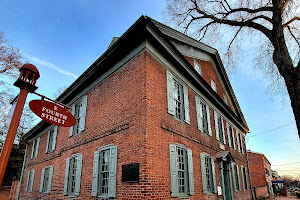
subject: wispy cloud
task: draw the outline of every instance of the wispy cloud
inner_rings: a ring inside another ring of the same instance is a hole
[[[55,70],[62,74],[71,76],[75,78],[78,78],[78,76],[72,73],[62,69],[56,65],[46,61],[44,61],[36,57],[28,55],[29,54],[26,54],[26,58],[40,65],[42,65]]]

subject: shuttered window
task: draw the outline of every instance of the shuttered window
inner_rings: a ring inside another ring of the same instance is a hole
[[[225,138],[225,134],[224,127],[223,119],[220,114],[215,111],[214,112],[214,120],[215,124],[216,138],[220,143],[225,144],[226,144]]]
[[[32,159],[38,156],[38,151],[39,147],[40,137],[38,138],[34,140],[33,139],[33,143],[31,155],[31,159]]]
[[[238,150],[241,154],[245,153],[243,151],[243,149],[242,134],[239,132],[237,132],[237,138],[238,146]]]
[[[73,114],[75,118],[77,123],[73,126],[71,126],[69,136],[73,136],[78,134],[82,132],[85,128],[86,109],[87,107],[87,96],[84,96],[83,98],[73,104],[72,107],[72,114]]]
[[[226,122],[227,132],[229,147],[233,149],[236,149],[234,135],[233,129],[231,125],[230,126],[228,122]]]
[[[54,151],[56,143],[57,131],[58,127],[56,126],[52,127],[48,132],[48,135],[46,149],[46,153],[50,153],[50,152]]]
[[[201,132],[206,134],[210,136],[212,136],[211,126],[210,117],[210,110],[209,105],[200,99],[201,98],[197,96],[195,97],[196,101],[196,106],[197,116],[198,128]]]
[[[80,190],[81,175],[82,163],[82,154],[75,154],[68,158],[67,157],[65,176],[64,191],[64,195],[68,195],[79,196]]]
[[[94,154],[93,176],[92,191],[92,196],[106,198],[112,198],[116,197],[116,181],[117,159],[117,146],[110,145],[108,146],[102,147],[97,150]]]
[[[194,67],[197,72],[202,76],[202,70],[201,65],[196,61],[198,60],[194,59]]]
[[[32,170],[28,172],[27,181],[26,188],[26,192],[32,192],[34,179],[35,170],[32,169]]]
[[[44,168],[43,168],[42,172],[40,185],[40,189],[39,191],[43,193],[50,193],[51,191],[52,180],[53,172],[53,166],[48,166]]]
[[[213,157],[206,153],[201,153],[200,155],[201,167],[202,183],[203,193],[206,194],[212,194],[217,192],[216,178],[215,171],[215,166]]]
[[[169,146],[170,160],[170,167],[171,189],[171,193],[172,197],[179,197],[183,196],[194,195],[194,185],[193,170],[193,166],[192,151],[183,146],[175,144],[170,144]]]
[[[217,92],[217,87],[215,82],[211,79],[211,86],[214,91]]]
[[[188,93],[188,88],[184,85],[177,79],[175,79],[172,73],[168,71],[167,72],[167,83],[168,109],[168,113],[172,115],[178,119],[184,121],[189,124],[190,122],[189,110]]]
[[[248,189],[247,178],[246,174],[246,170],[244,166],[241,166],[242,181],[243,183],[243,189],[246,190]]]
[[[234,188],[236,191],[240,190],[240,185],[239,174],[238,165],[237,165],[234,163],[232,163],[232,173]]]

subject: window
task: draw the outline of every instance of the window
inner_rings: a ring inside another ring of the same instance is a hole
[[[246,190],[248,189],[247,181],[246,170],[244,166],[241,166],[242,181],[243,183],[243,189]]]
[[[168,103],[168,113],[183,121],[184,121],[189,124],[190,123],[189,110],[188,94],[188,90],[186,86],[181,84],[179,81],[174,79],[173,74],[168,71],[167,72],[167,83]]]
[[[53,172],[53,166],[48,166],[44,168],[43,168],[42,172],[40,185],[40,189],[39,191],[43,193],[50,193],[51,189],[52,180]]]
[[[57,131],[58,127],[56,126],[52,127],[48,132],[48,135],[46,149],[46,153],[48,153],[54,151],[56,142]]]
[[[214,112],[215,128],[216,134],[216,138],[220,143],[225,144],[226,144],[225,139],[224,126],[223,119],[220,114],[218,114],[215,110]]]
[[[112,198],[116,197],[116,181],[117,159],[117,146],[110,145],[108,146],[102,147],[97,150],[94,154],[93,178],[92,189],[92,196],[106,198]]]
[[[176,144],[171,144],[169,145],[170,157],[170,167],[171,189],[171,196],[173,197],[177,197],[190,195],[194,195],[194,189],[193,168],[192,151],[184,146]]]
[[[232,165],[232,173],[234,188],[236,191],[240,190],[240,186],[239,175],[238,165],[234,164],[236,163],[231,163]]]
[[[202,69],[200,63],[199,65],[199,61],[198,63],[196,59],[194,59],[194,67],[197,72],[202,76]]]
[[[31,159],[32,159],[38,156],[38,150],[39,146],[40,138],[36,138],[38,139],[33,140],[33,143],[31,155]]]
[[[244,153],[243,150],[242,136],[240,132],[236,132],[237,136],[238,151],[243,154]]]
[[[200,154],[201,166],[202,184],[203,188],[203,193],[206,194],[212,194],[217,192],[217,187],[216,183],[215,170],[214,159],[210,155],[205,153],[202,153]]]
[[[74,126],[71,126],[69,135],[72,136],[73,136],[82,132],[85,128],[86,109],[87,105],[87,96],[84,96],[81,100],[74,103],[72,107],[72,113],[74,116],[77,122]]]
[[[32,169],[32,170],[28,172],[27,180],[26,189],[27,192],[32,192],[33,185],[34,177],[35,170]]]
[[[229,147],[233,149],[236,149],[234,137],[233,129],[231,125],[230,126],[228,122],[226,122],[227,131],[228,139]]]
[[[214,91],[217,92],[217,87],[215,82],[211,79],[211,86]]]
[[[81,175],[82,163],[82,154],[75,154],[68,158],[67,158],[65,175],[64,190],[64,195],[66,195],[79,196],[80,188]]]
[[[212,136],[210,120],[210,115],[209,108],[208,104],[207,104],[200,100],[200,97],[196,96],[196,108],[197,114],[198,128],[201,132],[206,134],[210,136]]]

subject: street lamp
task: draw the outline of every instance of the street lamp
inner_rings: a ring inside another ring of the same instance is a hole
[[[35,66],[27,63],[23,65],[20,69],[20,75],[16,82],[15,81],[14,86],[19,87],[20,91],[14,112],[12,118],[6,138],[5,142],[2,149],[0,157],[0,190],[2,185],[2,184],[5,173],[5,172],[12,147],[21,116],[23,109],[29,91],[31,93],[35,91],[37,88],[35,85],[37,80],[40,76],[39,72]]]

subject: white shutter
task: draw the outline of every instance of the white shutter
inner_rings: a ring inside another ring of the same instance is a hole
[[[47,189],[47,193],[50,193],[51,189],[52,182],[53,172],[53,166],[49,166],[49,176],[48,183],[47,187],[48,185]]]
[[[108,193],[108,197],[112,197],[112,198],[116,197],[116,182],[117,164],[117,146],[111,146],[110,149],[110,155],[109,160],[110,158],[109,175],[109,184]]]
[[[94,157],[93,168],[93,172],[92,189],[92,196],[96,197],[98,194],[98,181],[99,165],[99,152],[98,149],[95,153],[94,151]]]
[[[173,98],[173,74],[171,72],[167,71],[166,70],[167,80],[167,97],[168,109],[168,113],[172,115],[175,115],[174,96]]]
[[[68,193],[68,184],[69,170],[70,157],[66,159],[66,168],[65,173],[64,188],[64,195],[67,195]]]
[[[189,109],[188,92],[188,88],[184,85],[183,86],[184,101],[185,117],[185,122],[189,124],[190,124],[190,120]]]
[[[219,132],[218,119],[218,115],[216,111],[214,109],[214,117],[215,129],[216,137],[217,141],[221,140],[219,138]]]
[[[74,194],[75,196],[79,196],[80,190],[81,177],[82,165],[82,154],[78,154],[76,157],[77,166],[76,173],[75,186],[75,190]]]
[[[47,139],[47,141],[45,153],[48,153],[48,146],[50,139],[50,135],[51,129],[49,129]]]
[[[75,102],[72,106],[71,114],[74,116],[75,114]],[[72,126],[70,127],[69,136],[72,136],[73,134],[73,132],[74,126]],[[76,121],[76,123],[77,123],[77,122]]]
[[[42,171],[41,176],[40,187],[39,192],[43,192],[43,185],[45,172],[45,168],[43,168]]]
[[[83,97],[82,100],[82,112],[80,117],[79,132],[80,134],[83,130],[84,132],[85,126],[86,117],[87,101],[87,95]]]
[[[242,152],[240,153],[244,154],[244,141],[243,143],[244,139],[244,135],[241,133],[240,132],[241,142],[241,148]]]
[[[230,132],[229,128],[230,130],[229,124],[230,123],[226,122],[227,133],[228,139],[228,143],[230,148],[232,148],[231,140],[230,139]]]
[[[169,147],[169,152],[170,166],[170,170],[171,192],[171,196],[173,197],[177,197],[179,194],[177,178],[177,160],[176,145],[172,144],[170,144]]]
[[[235,136],[234,132],[235,132],[236,132],[236,130],[234,131],[233,129],[232,127],[232,131],[233,143],[233,147],[236,151],[235,137]]]
[[[28,192],[32,192],[33,184],[34,180],[35,170],[32,169],[30,175],[31,175],[30,184],[30,191]]]
[[[52,143],[52,152],[55,148],[56,144],[56,140],[58,128],[58,126],[54,126],[53,140]]]
[[[36,139],[34,139],[33,142],[32,146],[31,159],[33,159],[35,146],[36,144]]]
[[[216,179],[215,168],[214,159],[211,155],[211,161],[212,169],[213,183],[214,189],[213,187],[213,192],[216,193],[217,193],[217,186]]]
[[[225,134],[225,130],[224,125],[223,118],[221,118],[222,126],[222,135],[224,143],[225,145],[226,143]]]
[[[36,144],[36,149],[34,153],[34,157],[37,157],[38,155],[39,146],[40,140],[40,136],[38,139],[37,137]]]
[[[237,173],[237,180],[238,190],[241,190],[240,179],[239,173],[239,169],[238,165],[236,165]]]
[[[202,123],[203,121],[203,117],[201,105],[200,100],[201,99],[197,96],[195,96],[196,105],[197,119],[198,124],[198,128],[203,134],[203,123]]]
[[[207,156],[203,153],[201,153],[200,156],[200,160],[201,172],[202,184],[203,192],[204,194],[208,194],[207,187],[206,171],[205,160],[205,156]]]
[[[188,157],[188,168],[189,184],[189,195],[193,195],[195,194],[194,187],[194,182],[193,169],[193,165],[192,150],[188,149],[187,151]]]
[[[212,136],[211,124],[209,106],[207,103],[206,105],[207,119],[209,136]]]

